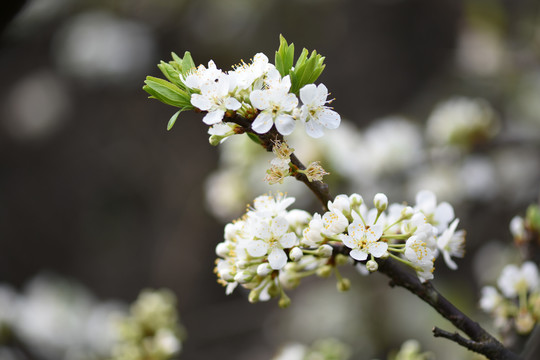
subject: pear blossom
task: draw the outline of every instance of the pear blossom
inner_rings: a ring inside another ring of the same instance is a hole
[[[341,120],[340,115],[329,107],[324,105],[330,103],[327,99],[328,95],[328,91],[325,85],[321,84],[317,86],[313,84],[307,84],[300,91],[300,98],[303,104],[300,111],[300,119],[304,122],[306,129],[306,133],[313,138],[319,138],[324,135],[323,128],[332,129],[336,129],[339,125]]]
[[[459,222],[459,219],[455,219],[445,231],[437,239],[437,247],[442,253],[447,266],[453,270],[457,269],[456,263],[452,260],[451,256],[458,257],[463,257],[465,252],[464,248],[465,238],[465,234],[464,230],[455,231],[456,227]]]
[[[366,260],[369,254],[373,255],[375,257],[380,257],[384,255],[388,248],[388,243],[379,241],[383,232],[383,226],[380,224],[364,224],[356,212],[352,212],[353,216],[356,219],[347,227],[348,235],[344,234],[340,235],[340,239],[343,241],[344,245],[351,249],[350,256],[355,259],[361,261]]]

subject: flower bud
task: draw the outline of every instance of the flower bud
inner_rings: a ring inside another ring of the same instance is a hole
[[[351,204],[351,206],[359,206],[363,203],[363,199],[362,196],[356,193],[353,194],[349,196],[349,197]]]
[[[272,298],[278,296],[280,293],[281,289],[279,288],[275,282],[272,282],[268,287],[268,293]]]
[[[221,256],[219,257],[225,258],[229,253],[229,247],[226,242],[220,242],[216,247],[216,255]]]
[[[264,277],[270,274],[273,270],[269,263],[261,263],[257,268],[257,275]]]
[[[350,289],[350,280],[346,278],[343,278],[338,281],[337,286],[338,291],[342,292],[347,291]]]
[[[383,212],[387,208],[388,204],[388,199],[386,195],[382,193],[377,193],[374,197],[374,204],[375,206],[379,212]]]
[[[255,289],[251,291],[248,296],[248,301],[251,303],[255,303],[259,301],[260,290]]]
[[[532,331],[533,327],[534,329],[535,321],[533,317],[530,312],[527,311],[527,309],[522,309],[518,314],[518,315],[515,320],[515,324],[516,330],[519,334],[524,335],[528,334]]]
[[[366,269],[371,272],[377,271],[378,267],[378,263],[374,260],[368,260],[366,264]]]
[[[337,254],[335,257],[335,263],[340,266],[347,265],[352,263],[352,258],[349,256],[341,254]]]
[[[291,303],[291,301],[289,297],[284,293],[282,293],[282,296],[281,296],[279,301],[278,304],[280,308],[284,308],[288,307]]]
[[[316,274],[321,277],[329,277],[332,272],[332,266],[330,265],[324,265],[316,270]]]
[[[326,244],[322,244],[317,251],[317,255],[322,257],[326,258],[331,256],[333,252],[333,248],[330,245]]]
[[[215,146],[219,145],[225,137],[224,136],[216,135],[212,135],[209,137],[209,141],[210,145]]]
[[[408,206],[406,206],[401,212],[401,219],[406,220],[412,218],[412,217],[414,214],[414,210],[412,207]]]
[[[252,280],[254,275],[252,272],[246,271],[240,271],[235,275],[234,280],[242,284],[246,283]]]
[[[302,258],[303,254],[302,250],[298,247],[293,247],[289,253],[289,258],[293,261],[298,261]]]

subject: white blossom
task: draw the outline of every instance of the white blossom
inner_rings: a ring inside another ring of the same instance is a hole
[[[340,115],[329,107],[324,105],[330,103],[327,99],[328,95],[328,89],[322,84],[317,85],[309,84],[303,87],[300,91],[300,98],[303,104],[300,113],[300,119],[304,122],[306,129],[306,133],[313,138],[319,138],[324,135],[323,128],[336,129],[339,125],[341,120]]]
[[[442,253],[447,266],[453,270],[457,270],[457,266],[451,257],[463,257],[465,252],[464,248],[465,242],[465,234],[464,230],[455,231],[458,223],[459,223],[459,219],[455,219],[445,231],[437,239],[437,247]]]
[[[527,260],[520,268],[517,266],[512,264],[505,266],[497,282],[499,288],[506,297],[511,298],[518,296],[522,292],[538,290],[539,284],[539,280],[538,269],[535,263]]]

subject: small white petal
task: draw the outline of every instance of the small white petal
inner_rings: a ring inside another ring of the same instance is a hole
[[[264,110],[268,108],[270,106],[267,92],[263,90],[254,90],[250,95],[250,100],[253,106],[260,110]]]
[[[353,258],[359,261],[362,261],[366,259],[368,255],[367,252],[362,251],[358,249],[353,249],[352,251],[351,249],[350,256]]]
[[[241,107],[241,103],[236,99],[232,97],[229,97],[225,102],[225,107],[230,110],[236,111],[237,110]]]
[[[288,221],[283,217],[279,216],[275,218],[274,218],[271,225],[271,231],[274,236],[278,237],[284,235],[287,231],[289,227]]]
[[[310,120],[305,123],[306,132],[310,137],[314,138],[318,138],[323,137],[324,133],[320,125],[316,122],[312,120]]]
[[[317,119],[320,124],[329,129],[335,129],[339,127],[341,120],[340,115],[336,112],[327,108],[324,108],[319,111],[317,115],[318,115]]]
[[[286,265],[287,261],[287,256],[283,250],[278,248],[273,248],[268,256],[268,261],[271,267],[276,270],[283,268]]]
[[[386,252],[388,248],[388,244],[384,242],[374,242],[376,243],[371,243],[369,246],[369,252],[375,257],[379,257],[383,256]]]
[[[225,110],[214,110],[216,111],[208,112],[203,119],[203,122],[208,125],[211,125],[219,123],[222,121],[225,114]]]
[[[247,245],[246,249],[249,254],[254,257],[260,257],[266,255],[268,250],[268,244],[265,242],[261,240],[253,240]]]
[[[283,248],[290,248],[294,246],[296,244],[297,238],[295,234],[291,232],[288,233],[283,235],[280,239],[280,243]]]
[[[198,94],[193,94],[191,97],[191,104],[199,109],[203,111],[207,111],[208,110],[212,107],[213,103],[205,96]]]
[[[252,129],[256,132],[260,134],[266,133],[272,128],[273,122],[273,118],[268,114],[263,112],[259,114],[252,124]]]
[[[275,125],[276,123],[276,128],[280,134],[285,135],[290,135],[293,131],[295,127],[296,123],[296,122],[292,116],[288,115],[280,115],[276,118]]]
[[[316,98],[317,96],[317,89],[316,85],[312,84],[307,84],[309,85],[305,85],[301,90],[300,88],[300,98],[303,104],[312,104]]]

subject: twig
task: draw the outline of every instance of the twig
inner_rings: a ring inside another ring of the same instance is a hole
[[[273,127],[267,134],[258,134],[251,129],[251,122],[247,119],[239,115],[235,115],[227,120],[241,126],[244,132],[249,132],[254,134],[259,138],[261,145],[266,151],[271,152],[274,144],[277,140],[283,141],[283,136]],[[327,205],[331,198],[329,192],[328,185],[321,181],[310,181],[304,173],[296,173],[295,178],[299,181],[303,182],[315,195],[321,203],[324,211],[328,210]],[[292,163],[301,170],[305,170],[306,168],[304,164],[300,161],[293,152],[290,157]]]
[[[457,333],[453,334],[437,328],[434,329],[434,336],[447,338],[468,349],[484,355],[492,360],[517,360],[522,359],[503,345],[477,323],[463,313],[437,291],[430,282],[421,283],[415,273],[405,270],[401,264],[391,258],[383,259],[376,259],[379,265],[378,271],[389,277],[391,286],[401,286],[416,295],[468,336],[470,341]],[[327,203],[331,198],[329,192],[328,185],[320,181],[310,182],[304,174],[296,173],[296,179],[306,184],[323,204],[323,208],[327,211]],[[272,151],[273,142],[284,138],[273,128],[266,134],[257,134],[262,146],[268,151]],[[229,120],[243,127],[244,131],[254,133],[251,127],[251,121],[237,115]],[[292,153],[291,162],[300,169],[304,171],[305,167],[296,156]],[[334,253],[347,254],[349,249],[344,246],[335,245]]]

